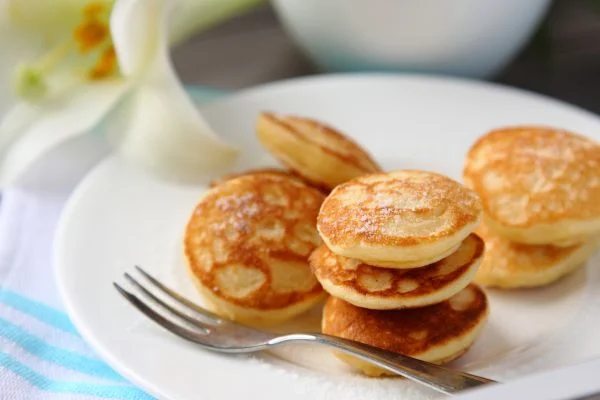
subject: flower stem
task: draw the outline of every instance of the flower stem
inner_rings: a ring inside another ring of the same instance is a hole
[[[43,73],[46,73],[50,71],[61,61],[67,56],[73,47],[73,43],[70,41],[65,41],[65,42],[54,47],[49,51],[44,54],[40,59],[35,62],[34,67]]]

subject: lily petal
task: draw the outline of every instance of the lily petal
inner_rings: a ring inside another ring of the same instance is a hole
[[[159,26],[155,25],[159,23],[161,9],[166,6],[158,4],[157,0],[120,0],[115,3],[111,14],[110,23],[111,33],[117,56],[120,72],[125,76],[130,77],[141,72],[146,66],[150,64],[157,51],[158,34]]]
[[[31,103],[21,102],[14,106],[0,123],[0,153],[1,157],[0,170],[0,188],[17,183],[19,179],[38,158],[51,150],[58,145],[76,136],[87,132],[97,125],[129,87],[128,83],[120,80],[114,80],[109,82],[78,85],[71,90],[67,91],[56,97],[40,103]]]
[[[168,0],[119,0],[113,10],[111,26],[115,48],[118,55],[122,73],[140,73],[136,86],[127,96],[109,120],[108,127],[111,140],[125,156],[139,163],[162,177],[183,182],[201,182],[205,172],[223,168],[229,165],[237,155],[237,150],[216,136],[201,116],[183,88],[175,73],[169,56],[167,32],[172,3]],[[147,51],[135,49],[154,49],[149,61]]]

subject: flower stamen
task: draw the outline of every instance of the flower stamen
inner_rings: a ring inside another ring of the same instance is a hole
[[[83,9],[84,19],[80,25],[76,27],[73,33],[73,36],[78,45],[78,48],[81,53],[86,53],[100,46],[109,36],[108,22],[102,20],[102,17],[107,11],[104,4],[94,2],[89,4]]]
[[[97,62],[88,73],[88,78],[92,80],[99,80],[107,77],[115,73],[116,69],[116,54],[113,46],[112,45],[103,51],[103,52]]]
[[[65,66],[74,62],[73,69],[74,74],[83,74],[83,78],[95,81],[107,78],[118,73],[117,57],[111,40],[109,22],[113,1],[101,0],[95,0],[89,2],[80,9],[81,19],[71,32],[70,36],[63,42],[53,47],[40,58],[33,62],[18,65],[14,72],[14,85],[17,95],[25,99],[34,100],[42,97],[49,91],[48,76],[61,65]]]
[[[65,42],[53,48],[45,54],[36,62],[29,64],[18,64],[14,72],[14,88],[15,92],[19,97],[32,100],[40,98],[47,92],[48,87],[45,76],[62,60],[67,56],[71,48],[71,42]]]

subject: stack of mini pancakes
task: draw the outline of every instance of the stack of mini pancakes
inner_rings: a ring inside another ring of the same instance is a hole
[[[480,138],[472,147],[467,156],[464,171],[465,184],[480,194],[484,211],[484,222],[477,232],[486,241],[486,255],[475,280],[483,285],[505,288],[531,287],[549,284],[575,270],[587,260],[596,250],[600,236],[600,144],[574,133],[542,127],[524,126],[495,130]]]
[[[471,282],[482,259],[485,244],[473,232],[481,217],[481,201],[473,191],[442,175],[421,171],[401,171],[385,174],[367,152],[352,140],[331,127],[310,119],[264,113],[259,116],[257,125],[258,139],[287,169],[262,169],[226,176],[212,183],[212,188],[198,203],[188,223],[184,243],[189,272],[203,297],[216,313],[252,325],[268,325],[289,320],[317,304],[324,296],[323,288],[333,296],[326,302],[322,324],[324,332],[432,362],[443,363],[457,358],[469,348],[484,325],[489,310],[485,294]],[[382,375],[385,371],[353,359],[347,360],[369,375]]]
[[[455,359],[467,351],[483,327],[488,313],[488,305],[484,292],[471,282],[483,257],[484,243],[473,231],[479,223],[482,212],[480,201],[476,193],[451,179],[435,173],[412,170],[368,174],[335,187],[322,204],[317,221],[317,228],[324,243],[310,255],[310,266],[324,289],[332,295],[325,304],[322,327],[323,332],[364,343],[431,362],[444,363]],[[383,375],[386,371],[345,355],[344,360],[369,375]]]

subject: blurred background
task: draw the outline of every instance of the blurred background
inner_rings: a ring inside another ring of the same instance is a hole
[[[526,89],[551,96],[580,106],[596,113],[600,113],[600,0],[554,0],[544,14],[542,22],[536,26],[534,32],[507,65],[503,66],[488,79],[501,83]],[[272,4],[266,4],[192,39],[178,47],[173,55],[176,68],[185,84],[198,84],[228,89],[241,89],[261,83],[322,72],[299,48],[287,29],[282,26],[281,5],[286,0],[276,1],[279,6],[279,16],[275,11]],[[516,11],[511,18],[518,18],[520,14]],[[525,3],[531,0],[518,0]]]

